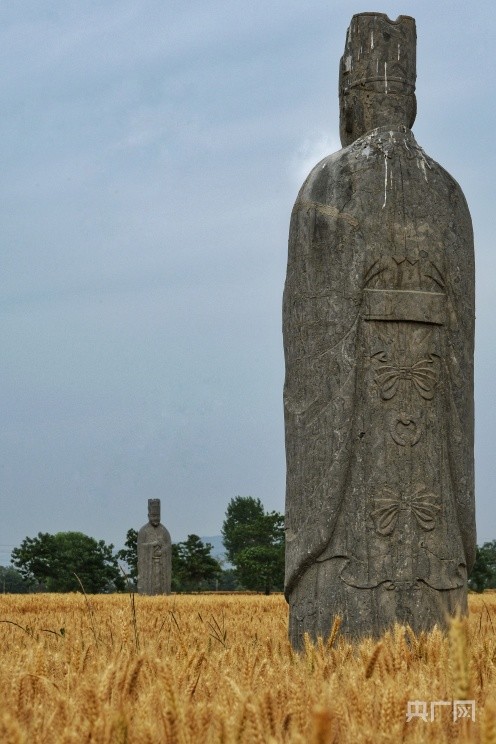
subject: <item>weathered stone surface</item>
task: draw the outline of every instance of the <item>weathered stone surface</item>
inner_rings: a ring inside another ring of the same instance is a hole
[[[473,458],[473,386],[474,264],[471,220],[463,194],[455,180],[419,147],[410,129],[415,117],[415,20],[403,16],[392,23],[383,13],[353,16],[341,65],[340,82],[342,150],[319,162],[300,189],[292,214],[283,313],[286,376],[284,393],[287,467],[286,520],[286,596],[290,605],[290,639],[299,648],[304,634],[327,636],[336,613],[343,617],[342,632],[352,638],[378,634],[396,621],[410,624],[415,631],[446,623],[446,614],[466,610],[467,578],[475,557]]]
[[[160,522],[160,499],[148,499],[148,506],[149,521],[139,530],[137,542],[138,566],[138,593],[147,595],[170,594],[171,588],[171,564],[172,558],[170,533]]]

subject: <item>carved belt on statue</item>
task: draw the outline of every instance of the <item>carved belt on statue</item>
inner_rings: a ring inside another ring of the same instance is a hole
[[[363,289],[363,298],[362,313],[365,320],[400,321],[420,322],[441,325],[445,324],[445,294],[433,292],[414,290]]]

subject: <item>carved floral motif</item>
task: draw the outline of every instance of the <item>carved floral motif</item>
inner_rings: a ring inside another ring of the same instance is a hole
[[[434,389],[438,381],[438,357],[431,353],[428,358],[422,359],[411,366],[394,365],[389,363],[386,353],[382,351],[374,354],[373,358],[379,365],[375,375],[375,380],[378,385],[382,400],[388,400],[394,397],[397,391],[399,380],[405,380],[411,382],[421,397],[430,401],[434,396]]]
[[[386,484],[382,489],[382,496],[374,499],[374,509],[371,514],[377,532],[382,535],[389,535],[395,530],[400,511],[406,511],[414,515],[419,526],[426,531],[433,530],[436,524],[436,518],[441,509],[439,496],[423,486],[417,486],[411,493],[400,496]]]

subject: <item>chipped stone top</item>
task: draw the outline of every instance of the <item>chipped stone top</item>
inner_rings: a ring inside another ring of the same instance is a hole
[[[347,34],[344,54],[341,60],[340,77],[340,86],[344,93],[355,87],[359,87],[387,92],[408,92],[415,89],[416,71],[416,29],[414,17],[400,15],[394,22],[383,13],[363,13],[353,16]]]
[[[416,76],[416,31],[414,18],[402,15],[394,22],[382,13],[364,13],[353,16],[347,34],[344,53],[340,63],[339,85],[340,107],[340,136],[343,146],[347,146],[355,140],[376,127],[401,124],[412,128],[416,114],[415,84]]]

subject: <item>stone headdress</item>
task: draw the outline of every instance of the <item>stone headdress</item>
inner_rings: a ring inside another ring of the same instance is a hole
[[[386,14],[378,13],[362,13],[354,15],[348,29],[344,53],[340,65],[339,87],[340,95],[344,95],[356,88],[386,93],[409,94],[415,92],[416,70],[416,27],[414,18],[402,15],[394,21],[390,20]]]

